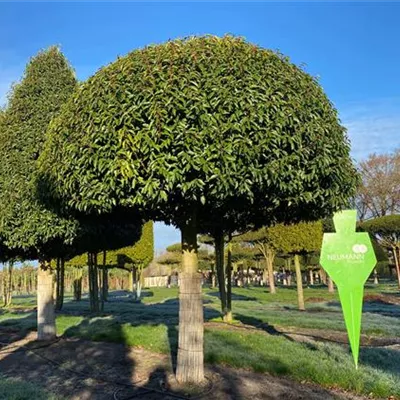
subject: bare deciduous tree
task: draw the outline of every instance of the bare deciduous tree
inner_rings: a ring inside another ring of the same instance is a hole
[[[355,203],[361,221],[371,218],[375,218],[400,212],[400,149],[393,153],[380,155],[372,154],[364,161],[360,162],[358,168],[361,176],[362,182],[359,188]]]

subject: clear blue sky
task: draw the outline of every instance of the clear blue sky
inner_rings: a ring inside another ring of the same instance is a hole
[[[211,34],[222,35],[227,33],[243,36],[250,41],[265,47],[279,50],[290,57],[295,64],[305,63],[307,71],[318,76],[325,90],[338,109],[351,138],[353,155],[358,161],[370,153],[391,151],[400,145],[400,93],[399,76],[400,54],[400,3],[233,3],[94,3],[0,3],[0,104],[4,103],[6,94],[12,82],[19,79],[27,60],[39,50],[53,44],[59,44],[76,70],[78,78],[83,80],[95,72],[98,68],[133,49],[152,43],[159,43],[170,39],[196,34]],[[156,228],[156,248],[161,249],[170,243],[179,241],[179,234],[172,229],[159,224]]]

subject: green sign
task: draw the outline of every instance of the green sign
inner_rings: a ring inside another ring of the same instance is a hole
[[[349,339],[352,352],[356,368],[358,367],[358,361],[361,325],[361,321],[363,297],[364,285],[371,273],[376,263],[376,259],[369,235],[365,232],[355,232],[357,211],[355,210],[347,210],[336,213],[333,217],[336,233],[324,233],[320,262],[322,266],[337,285]]]

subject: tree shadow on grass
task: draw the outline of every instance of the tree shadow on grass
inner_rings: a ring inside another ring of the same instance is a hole
[[[377,314],[388,317],[392,317],[397,319],[400,318],[400,305],[390,303],[385,301],[381,299],[373,299],[369,300],[364,300],[363,304],[362,313],[368,313]],[[334,307],[341,310],[341,306],[340,302],[336,301],[331,301],[325,304],[329,307]]]
[[[90,342],[80,339],[66,340],[62,338],[51,342],[36,341],[36,333],[26,331],[24,335],[10,336],[9,341],[13,345],[0,347],[0,369],[10,377],[29,382],[37,386],[67,398],[72,397],[86,399],[110,399],[119,384],[130,384],[135,368],[134,360],[130,358],[126,348],[123,344],[113,345],[102,343]],[[115,325],[115,338],[122,337],[119,326]],[[21,399],[29,399],[29,397],[21,397]],[[25,339],[19,343],[15,341]],[[29,314],[26,318],[32,317]]]
[[[361,347],[359,360],[360,364],[368,365],[372,367],[395,375],[400,377],[400,349],[398,350],[389,348],[377,347]]]
[[[15,315],[15,318],[9,318],[0,320],[0,340],[4,342],[9,338],[13,341],[19,340],[27,335],[31,331],[35,330],[37,326],[37,315],[36,311],[23,312],[16,310],[7,310],[6,312],[11,315]]]
[[[251,297],[239,294],[237,294],[232,292],[232,300],[235,301],[257,301],[259,300],[255,297]],[[220,299],[220,293],[217,291],[213,292],[207,292],[207,295],[215,297],[219,299]]]

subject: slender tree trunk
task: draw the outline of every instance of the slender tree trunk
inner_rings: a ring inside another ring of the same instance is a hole
[[[227,312],[227,303],[226,286],[225,279],[226,281],[224,266],[224,237],[221,231],[215,234],[215,258],[217,274],[219,290],[220,295],[221,309],[223,316],[225,316]]]
[[[76,301],[80,301],[81,300],[82,290],[82,269],[80,268],[75,268],[74,270],[73,289],[74,300]]]
[[[264,249],[264,255],[267,267],[268,277],[270,292],[272,294],[276,294],[275,277],[274,279],[273,262],[275,257],[275,253],[270,249],[266,249],[265,251]]]
[[[232,255],[230,239],[231,241],[230,237],[229,239],[227,251],[227,258],[226,275],[227,281],[226,302],[226,312],[224,316],[224,321],[230,323],[232,322],[232,290],[231,286],[232,274]]]
[[[88,260],[89,282],[90,309],[91,312],[99,312],[99,301],[98,284],[97,261],[97,253],[88,253]]]
[[[102,273],[102,277],[101,282],[102,280],[101,293],[101,311],[104,311],[104,304],[107,300],[108,296],[108,270],[106,266],[106,250],[104,250],[103,253],[103,260]]]
[[[3,272],[3,292],[4,306],[6,307],[11,305],[12,301],[12,284],[13,266],[13,262],[9,260],[7,268],[5,263],[4,265]]]
[[[133,269],[133,290],[136,290],[137,288],[138,278],[141,278],[142,276],[140,272],[138,270],[137,266],[134,266]]]
[[[395,261],[396,272],[397,274],[398,286],[400,289],[400,267],[399,262],[400,264],[399,256],[397,255],[397,251],[396,247],[393,247],[392,249]]]
[[[211,277],[210,275],[211,281],[211,288],[215,288],[216,281],[215,276],[215,267],[214,263],[211,267]]]
[[[137,279],[136,282],[136,299],[140,301],[141,295],[143,284],[143,274],[142,276],[143,268],[141,267],[139,268],[137,268],[135,274]]]
[[[12,281],[13,283],[13,261],[9,262],[8,280],[9,280],[8,284],[9,292],[8,290],[7,306],[11,305],[12,301],[13,286]]]
[[[61,310],[63,306],[65,281],[65,261],[63,257],[59,257],[61,258],[57,258],[56,279],[57,284],[56,285],[57,289],[56,294],[56,304],[55,308],[57,312]]]
[[[204,342],[203,337],[204,333],[203,318],[202,290],[201,285],[202,276],[197,272],[198,268],[197,243],[197,233],[196,218],[194,214],[189,220],[185,226],[181,227],[182,239],[182,273],[180,274],[179,307],[179,338],[176,375],[177,380],[182,383],[191,382],[198,383],[204,380]]]
[[[320,272],[320,277],[321,283],[324,283],[322,284],[327,285],[327,276],[325,270],[324,271],[321,267]]]
[[[284,286],[288,286],[287,273],[285,269],[283,269],[283,284]]]
[[[23,289],[24,293],[30,294],[29,293],[27,283],[27,275],[24,271],[23,276]]]
[[[40,260],[39,263],[37,277],[37,313],[38,323],[37,338],[38,340],[49,341],[56,338],[56,328],[54,307],[53,298],[53,276],[50,264],[48,261]]]
[[[312,269],[309,270],[310,285],[313,286],[314,284],[314,273]]]
[[[134,291],[133,274],[133,269],[132,267],[129,271],[129,275],[128,279],[129,283],[128,289],[132,294]]]
[[[60,284],[60,258],[56,258],[56,269],[55,284],[53,288],[53,291],[55,288],[55,310],[58,311],[59,296]]]
[[[298,294],[298,307],[300,311],[304,311],[305,309],[304,296],[303,292],[302,275],[300,265],[299,256],[296,254],[294,257],[295,270],[296,274],[297,296]]]
[[[334,291],[334,284],[332,279],[328,276],[327,277],[328,287],[328,291],[331,293],[335,292]]]
[[[377,285],[379,284],[378,273],[376,267],[374,270],[374,284]]]

